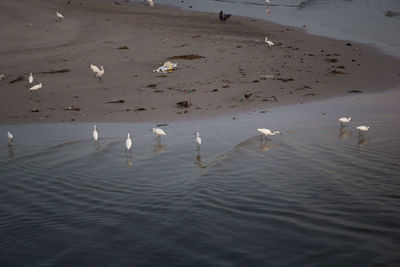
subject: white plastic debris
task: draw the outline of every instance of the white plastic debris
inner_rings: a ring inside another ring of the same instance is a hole
[[[165,62],[163,66],[160,67],[155,70],[153,70],[153,72],[160,73],[166,73],[174,71],[177,67],[178,64],[177,63],[173,63],[169,61],[168,61],[166,62]]]

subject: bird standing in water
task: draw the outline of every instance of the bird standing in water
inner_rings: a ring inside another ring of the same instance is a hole
[[[7,136],[9,145],[10,147],[13,143],[13,134],[12,133],[8,131]]]
[[[199,134],[199,132],[197,132],[195,133],[196,137],[197,149],[198,153],[200,150],[200,146],[202,142],[201,138]]]
[[[98,134],[96,125],[94,125],[93,136],[93,138],[96,144],[98,145],[98,139],[99,135]]]
[[[263,140],[263,135],[265,139],[268,139],[267,136],[274,136],[276,134],[280,134],[280,132],[279,131],[275,131],[273,132],[269,129],[264,128],[260,128],[256,130],[262,134],[261,136],[261,140]]]
[[[129,132],[125,143],[126,147],[126,151],[130,150],[129,151],[131,152],[132,150],[131,149],[132,145],[132,141],[130,137],[130,133]]]
[[[338,119],[341,123],[341,126],[345,126],[345,123],[349,123],[350,122],[352,118],[351,117],[345,118],[347,117],[342,117]]]
[[[370,126],[366,126],[362,125],[364,126],[358,126],[355,128],[359,130],[359,136],[363,135],[363,134],[369,130]]]
[[[158,128],[152,128],[152,132],[156,134],[157,136],[155,140],[157,141],[160,146],[161,144],[161,135],[166,135],[166,134],[162,129]]]

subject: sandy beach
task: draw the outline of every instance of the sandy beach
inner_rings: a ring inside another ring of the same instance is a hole
[[[365,45],[306,34],[303,29],[282,26],[258,20],[234,16],[224,23],[219,22],[217,14],[186,11],[158,5],[151,7],[144,3],[123,3],[116,5],[111,1],[72,1],[71,5],[64,0],[47,1],[43,0],[9,0],[0,2],[0,22],[7,27],[0,28],[0,73],[6,77],[0,81],[1,104],[0,109],[0,123],[58,122],[162,122],[183,120],[256,110],[265,111],[275,105],[296,104],[350,94],[376,92],[396,88],[400,85],[400,59],[382,54],[376,49]],[[168,60],[178,63],[178,68],[169,74],[157,74],[152,71]],[[29,93],[28,75],[32,71],[34,78],[33,84],[44,83],[37,95]],[[105,73],[100,83],[89,68],[90,63],[104,67]],[[187,108],[178,107],[176,102],[188,101],[192,104]],[[276,44],[271,48],[263,41],[266,36]],[[65,17],[61,22],[57,22],[56,11],[61,12]]]

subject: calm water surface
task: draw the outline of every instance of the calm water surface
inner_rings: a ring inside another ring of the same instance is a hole
[[[240,115],[200,121],[170,124],[164,128],[168,135],[162,140],[163,146],[156,146],[148,124],[97,124],[100,136],[100,146],[97,150],[91,138],[92,124],[0,125],[2,136],[0,143],[0,264],[4,266],[61,266],[266,266],[299,265],[303,266],[350,265],[363,266],[400,264],[400,135],[400,90],[372,95],[361,95],[293,106],[274,108],[266,113],[253,112]],[[278,129],[283,133],[262,144],[255,130],[260,127]],[[133,136],[133,152],[131,157],[124,152],[124,138],[129,131]],[[348,128],[340,129],[337,117],[349,114],[354,119]],[[193,134],[197,129],[203,137],[201,153],[197,154]],[[354,126],[366,123],[372,127],[365,136],[359,137]],[[16,135],[14,148],[9,150],[5,137],[8,129]]]

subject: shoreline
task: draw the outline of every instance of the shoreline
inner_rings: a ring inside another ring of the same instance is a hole
[[[155,5],[155,9],[140,3],[112,5],[103,1],[66,4],[60,0],[50,3],[40,0],[23,4],[10,1],[1,3],[0,20],[7,19],[4,10],[8,10],[15,28],[2,29],[0,52],[4,60],[0,65],[0,72],[9,77],[0,81],[0,91],[3,95],[0,107],[0,122],[10,124],[48,122],[168,122],[242,113],[256,110],[266,110],[275,106],[304,103],[348,94],[352,90],[370,93],[399,88],[400,74],[396,73],[400,60],[395,57],[383,54],[375,47],[356,43],[346,47],[346,41],[312,35],[299,28],[278,25],[267,21],[234,16],[225,23],[220,23],[216,14],[183,10],[175,7]],[[178,63],[178,69],[166,75],[157,75],[151,72],[171,57],[192,54],[202,56],[193,60],[176,59],[171,61]],[[44,84],[37,97],[29,95],[27,83],[28,72],[34,72],[35,80]],[[89,68],[89,64],[104,65],[105,73],[102,83],[98,82]],[[20,9],[29,5],[33,14],[22,19]],[[267,47],[263,39],[267,33],[277,45],[271,48]],[[55,22],[55,9],[63,13],[66,18],[60,23]],[[192,105],[188,108],[176,108],[176,102],[188,100]],[[67,69],[66,73],[36,74],[35,73]],[[8,82],[22,75],[25,81],[12,83]],[[13,35],[16,30],[24,30],[22,37]],[[125,103],[105,103],[121,99]],[[35,108],[40,112],[30,112]],[[251,95],[248,99],[243,94]],[[119,49],[125,46],[129,49]]]

